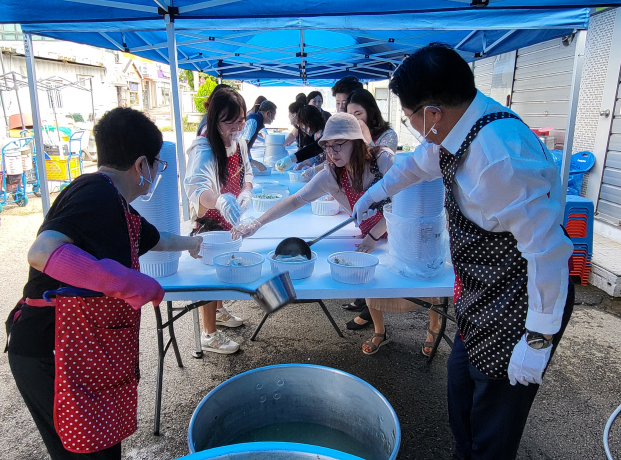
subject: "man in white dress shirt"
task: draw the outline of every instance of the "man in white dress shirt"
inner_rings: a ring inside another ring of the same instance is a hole
[[[354,209],[359,219],[367,218],[369,206],[413,184],[443,178],[446,190],[446,208],[449,225],[451,255],[456,275],[454,299],[458,330],[448,363],[448,398],[449,420],[456,442],[453,458],[461,460],[506,460],[515,458],[527,417],[548,363],[558,344],[573,309],[574,291],[569,277],[568,262],[574,247],[561,226],[563,214],[560,177],[551,155],[524,123],[510,110],[476,90],[471,69],[458,53],[446,45],[432,43],[406,59],[394,73],[389,87],[400,99],[404,113],[423,143],[399,164],[395,166],[359,200]]]

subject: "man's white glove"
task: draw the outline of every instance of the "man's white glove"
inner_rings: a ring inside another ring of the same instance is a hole
[[[353,209],[353,214],[356,218],[356,225],[359,226],[362,221],[374,216],[377,211],[375,210],[369,210],[370,206],[375,202],[367,191],[356,203]]]
[[[294,154],[286,156],[277,162],[276,161],[275,167],[278,171],[283,172],[284,172],[295,162],[296,158],[295,154]]]
[[[227,222],[234,226],[238,224],[242,212],[236,198],[232,193],[226,193],[219,196],[216,201],[216,208],[222,215]]]
[[[529,346],[524,335],[514,348],[511,356],[508,370],[508,374],[511,385],[515,385],[519,383],[527,386],[529,383],[542,384],[542,376],[550,357],[551,351],[553,345],[546,348],[537,350]]]
[[[237,198],[237,201],[242,212],[242,213],[248,210],[249,209],[252,202],[252,193],[251,189],[243,189]]]

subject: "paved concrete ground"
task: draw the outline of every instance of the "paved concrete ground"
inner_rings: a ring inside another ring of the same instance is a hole
[[[371,335],[370,329],[360,332],[344,331],[345,338],[338,338],[317,305],[291,305],[269,319],[255,342],[250,342],[249,338],[262,313],[251,301],[238,301],[230,303],[230,311],[246,319],[247,326],[230,331],[230,336],[241,343],[242,350],[234,356],[210,355],[199,361],[189,355],[193,345],[191,315],[182,318],[176,327],[185,368],[178,368],[172,355],[166,359],[161,436],[152,435],[156,363],[156,345],[155,324],[152,308],[145,308],[141,336],[141,372],[138,431],[123,443],[124,459],[173,459],[187,454],[187,427],[194,409],[208,392],[226,379],[246,370],[277,363],[313,363],[337,368],[358,376],[373,385],[386,396],[398,414],[402,429],[401,459],[449,459],[453,439],[448,426],[446,402],[446,365],[449,349],[444,343],[434,363],[429,366],[419,352],[426,327],[426,312],[420,311],[403,314],[388,314],[386,321],[393,341],[372,357],[362,355],[359,344]],[[578,287],[576,310],[532,410],[519,453],[519,459],[605,459],[601,436],[606,420],[621,401],[621,360],[618,353],[621,348],[621,304],[593,287]],[[41,208],[35,200],[26,208],[7,207],[0,217],[0,316],[4,319],[19,297],[27,275],[26,253],[41,222],[41,214],[27,214]],[[37,431],[14,384],[5,355],[0,355],[0,457],[8,459],[48,459]],[[339,301],[328,301],[327,305],[340,326],[353,316],[342,310]],[[614,428],[611,442],[616,458],[621,458],[621,429]],[[6,339],[2,330],[0,341]]]

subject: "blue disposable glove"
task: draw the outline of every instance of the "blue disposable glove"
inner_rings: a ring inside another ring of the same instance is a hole
[[[284,172],[294,163],[296,158],[295,154],[294,154],[286,156],[277,162],[276,161],[275,167],[278,171],[283,172]]]

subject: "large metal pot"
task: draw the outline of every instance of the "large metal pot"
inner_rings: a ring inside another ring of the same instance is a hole
[[[341,371],[322,366],[301,364],[286,364],[259,368],[238,375],[224,382],[209,393],[197,407],[190,422],[188,437],[190,453],[227,445],[244,434],[270,425],[288,423],[306,423],[322,425],[343,432],[362,445],[367,459],[380,460],[391,460],[396,458],[400,444],[400,426],[395,412],[386,399],[373,387],[359,378]]]

